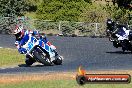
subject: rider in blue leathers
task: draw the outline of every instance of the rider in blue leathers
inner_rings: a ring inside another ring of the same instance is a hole
[[[43,40],[44,42],[47,43],[48,41],[45,35],[43,38],[43,39],[42,38],[42,35],[41,37],[38,31],[35,31],[25,30],[22,25],[17,26],[19,25],[17,25],[15,31],[14,29],[14,33],[16,37],[16,39],[15,44],[19,52],[19,53],[24,54],[26,53],[26,49],[21,47],[22,46],[26,44],[26,43],[29,39],[29,35],[35,36],[35,37]]]
[[[28,53],[26,49],[22,47],[29,41],[27,40],[29,40],[31,36],[35,36],[37,40],[38,39],[42,41],[46,44],[48,44],[51,48],[51,50],[55,52],[55,56],[56,55],[58,55],[56,51],[55,51],[56,47],[51,44],[47,39],[45,35],[43,36],[40,35],[38,31],[35,31],[25,30],[22,25],[19,25],[15,27],[17,28],[14,30],[14,34],[16,38],[15,44],[17,48],[19,53],[22,54],[26,54],[25,62],[27,66],[28,66],[32,65],[35,61],[34,57],[33,57],[29,54]],[[55,58],[52,59],[51,57],[52,62],[54,59]]]

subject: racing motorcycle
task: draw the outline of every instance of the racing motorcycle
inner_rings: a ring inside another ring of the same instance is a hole
[[[127,49],[127,51],[131,51],[132,53],[132,34],[131,30],[127,30],[127,28],[121,25],[122,26],[118,27],[118,30],[124,29],[125,31],[126,32],[118,31],[112,35],[116,36],[114,37],[115,39],[111,42],[113,42],[113,46],[117,48],[120,47],[122,47],[123,52],[125,52]]]
[[[62,63],[62,56],[60,56],[56,50],[56,47],[49,42],[45,43],[43,38],[38,39],[34,36],[31,36],[30,34],[29,39],[26,44],[21,47],[24,48],[25,48],[27,53],[26,54],[26,59],[25,61],[26,65],[30,66],[31,65],[36,62],[39,62],[45,65],[61,65]]]
[[[120,43],[122,47],[123,52],[125,52],[127,49],[127,51],[131,51],[132,53],[132,32],[130,31],[127,39],[121,40],[120,39]]]

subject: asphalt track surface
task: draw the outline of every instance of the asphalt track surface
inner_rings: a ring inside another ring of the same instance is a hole
[[[125,69],[127,70],[132,69],[132,54],[129,52],[127,52],[123,54],[121,48],[117,48],[119,49],[113,47],[111,42],[106,38],[97,38],[79,37],[48,37],[51,42],[56,46],[59,53],[61,55],[64,57],[63,64],[61,65],[49,66],[37,65],[29,67],[25,67],[24,65],[17,64],[20,65],[15,67],[1,68],[0,66],[0,74],[5,73],[13,74],[16,73],[36,73],[58,71],[60,72],[65,71],[77,71],[77,68],[81,65],[87,70],[108,70],[115,69],[120,70]],[[13,36],[9,35],[0,35],[0,47],[11,48],[15,48],[14,43],[15,39]]]

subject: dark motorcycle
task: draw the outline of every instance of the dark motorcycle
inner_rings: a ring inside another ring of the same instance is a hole
[[[131,51],[132,53],[132,31],[129,32],[128,40],[126,40],[120,41],[120,43],[122,47],[123,52],[125,52],[127,49],[127,51]]]
[[[132,53],[132,31],[131,31],[124,25],[116,25],[116,27],[111,27],[109,28],[113,28],[114,31],[110,31],[109,29],[109,32],[107,28],[107,33],[109,33],[109,41],[111,41],[112,42],[114,47],[119,48],[117,47],[121,47],[124,53],[127,49],[127,51],[131,51]],[[129,30],[129,35],[126,35],[125,31],[122,29],[125,28],[128,32]],[[117,34],[120,36],[115,35]],[[126,37],[123,37],[124,36]],[[123,39],[120,39],[121,38]]]

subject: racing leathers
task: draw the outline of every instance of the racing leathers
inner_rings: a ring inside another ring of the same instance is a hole
[[[44,39],[41,35],[40,37],[40,35],[38,31],[22,30],[22,37],[23,38],[19,39],[16,38],[15,44],[19,52],[19,53],[24,54],[28,53],[26,52],[28,51],[24,48],[21,47],[26,44],[29,39],[30,36],[35,36],[35,37],[43,40],[44,43],[47,43],[48,41],[45,35]],[[42,38],[43,38],[43,39],[42,39]]]
[[[129,40],[129,36],[128,38],[130,31],[131,30],[126,30],[128,29],[124,26],[123,26],[119,27],[119,28],[115,35],[117,36],[118,40]]]

